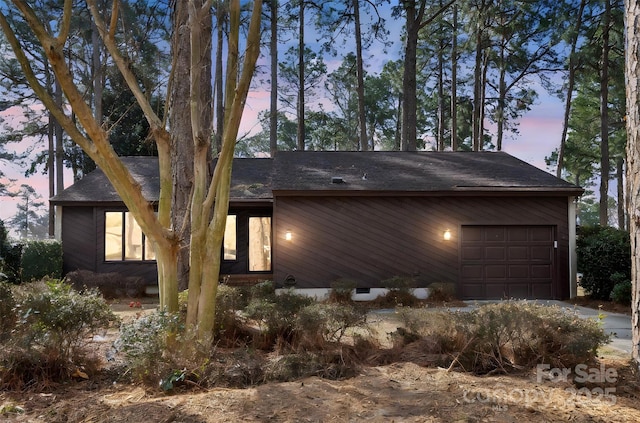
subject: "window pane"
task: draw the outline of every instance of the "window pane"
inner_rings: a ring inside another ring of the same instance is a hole
[[[105,261],[112,261],[116,260],[120,262],[123,258],[122,243],[122,212],[105,212]]]
[[[271,217],[249,217],[249,271],[271,271]]]
[[[237,247],[236,224],[236,215],[228,215],[226,220],[226,224],[224,238],[224,260],[237,260]]]
[[[142,260],[142,233],[141,229],[135,220],[132,214],[128,212],[125,212],[125,260]]]

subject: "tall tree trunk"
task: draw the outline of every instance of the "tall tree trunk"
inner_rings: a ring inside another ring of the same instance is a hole
[[[475,48],[474,84],[472,122],[472,147],[473,151],[480,151],[481,141],[481,131],[480,126],[481,120],[482,98],[482,92],[483,46],[483,41],[482,18],[478,10],[475,38],[476,43]]]
[[[55,144],[55,161],[56,183],[56,193],[61,192],[64,188],[64,173],[63,171],[64,167],[63,163],[64,157],[64,143],[63,138],[64,134],[63,129],[59,121],[56,119],[54,124]],[[56,78],[55,87],[55,98],[56,104],[60,107],[62,107],[63,101],[63,94],[62,89]]]
[[[438,48],[438,61],[437,70],[438,74],[437,101],[437,139],[438,151],[444,151],[445,147],[444,132],[445,134],[445,111],[444,88],[444,58],[443,53],[445,48],[443,35],[444,29],[441,20],[438,26],[439,35]],[[442,8],[442,0],[438,3]]]
[[[631,250],[632,305],[632,359],[640,372],[640,4],[632,0],[625,0],[625,36],[626,44],[625,53],[626,105],[627,117],[626,121],[628,142],[627,143],[627,176],[629,209],[628,209]]]
[[[216,36],[217,44],[215,60],[215,105],[216,117],[215,146],[216,155],[220,152],[222,147],[222,136],[224,128],[224,101],[223,78],[223,65],[222,61],[223,53],[224,29],[226,6],[226,0],[219,0],[216,9]]]
[[[564,164],[564,158],[569,121],[572,103],[572,95],[574,90],[576,69],[577,65],[576,60],[576,52],[579,36],[581,29],[584,10],[586,4],[586,0],[581,0],[577,16],[575,25],[573,29],[574,33],[571,39],[571,47],[569,55],[569,69],[567,85],[567,94],[564,111],[563,126],[558,154],[556,174],[557,178],[561,178]]]
[[[608,192],[610,167],[609,144],[608,99],[608,90],[609,78],[608,74],[609,60],[609,39],[611,12],[611,0],[605,0],[605,9],[602,26],[603,30],[602,41],[601,71],[600,86],[600,129],[601,143],[600,147],[601,163],[600,195],[599,210],[600,226],[608,226]]]
[[[278,0],[271,0],[270,7],[271,11],[270,36],[271,75],[270,110],[270,156],[275,157],[277,150],[278,124],[277,106],[278,84],[278,46],[277,42],[278,38],[277,32],[278,14]]]
[[[402,94],[403,100],[402,104],[401,147],[402,151],[417,151],[417,118],[416,114],[417,104],[417,96],[416,92],[417,86],[416,76],[417,68],[417,51],[418,35],[420,27],[419,23],[421,19],[422,1],[420,11],[416,9],[416,1],[408,1],[404,3],[406,18],[406,39],[403,78]]]
[[[298,70],[299,84],[298,91],[297,114],[297,119],[298,123],[297,130],[297,147],[298,151],[304,151],[306,142],[305,117],[305,74],[304,51],[305,46],[304,33],[304,20],[305,0],[299,0],[299,45]]]
[[[624,157],[620,156],[616,158],[616,169],[617,191],[617,209],[618,225],[619,229],[623,230],[627,230],[626,219],[625,206],[624,179]]]
[[[203,148],[208,150],[211,133],[212,109],[210,100],[212,96],[211,89],[211,17],[204,19],[193,28],[189,16],[189,2],[176,2],[174,17],[174,39],[172,44],[175,66],[174,75],[183,75],[173,80],[170,115],[172,142],[172,167],[174,171],[174,179],[172,211],[172,223],[178,234],[180,242],[180,248],[178,258],[178,279],[179,289],[186,289],[189,285],[191,269],[197,270],[198,266],[190,262],[190,249],[193,242],[190,236],[191,231],[192,207],[202,206],[202,199],[193,199],[195,178],[201,176],[209,180],[208,166],[202,170],[202,163],[194,164],[194,158]],[[198,57],[192,57],[192,42],[191,31],[200,30],[196,37],[202,36],[204,40],[201,45]],[[193,101],[191,90],[194,83],[200,84],[198,103],[199,109],[195,113],[192,109]],[[204,5],[204,0],[193,0],[193,7],[199,10]],[[190,75],[192,71],[198,71],[198,80],[194,81],[183,76]],[[195,174],[198,165],[197,172],[204,172],[204,176]],[[192,120],[197,119],[197,127]]]
[[[364,84],[364,74],[362,52],[362,39],[360,21],[360,17],[359,0],[353,0],[356,47],[357,88],[358,102],[358,113],[359,135],[359,146],[361,151],[368,151],[368,142],[366,124],[365,99]]]
[[[453,151],[457,151],[458,147],[457,132],[457,53],[458,24],[457,11],[457,4],[453,4],[453,8],[452,29],[453,27],[452,36],[451,59],[451,98],[450,102],[451,126],[451,147]]]

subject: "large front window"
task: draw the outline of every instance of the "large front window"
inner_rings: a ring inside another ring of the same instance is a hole
[[[105,213],[105,261],[132,261],[155,260],[155,254],[151,244],[148,239],[144,236],[140,227],[131,213],[122,211]]]

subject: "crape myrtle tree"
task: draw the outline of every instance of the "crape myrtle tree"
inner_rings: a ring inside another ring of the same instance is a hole
[[[142,196],[142,188],[116,154],[109,141],[108,133],[97,121],[80,88],[75,85],[64,51],[70,29],[74,1],[65,0],[62,16],[55,22],[43,22],[25,0],[13,0],[5,6],[0,6],[0,25],[32,89],[60,123],[71,139],[78,144],[105,174],[154,247],[157,258],[160,307],[171,312],[178,310],[178,291],[177,260],[180,243],[177,229],[172,226],[173,165],[171,142],[175,141],[163,119],[157,115],[131,68],[127,52],[119,50],[115,34],[122,28],[119,24],[119,1],[112,1],[110,9],[101,12],[94,0],[88,2],[92,17],[107,51],[118,68],[143,111],[158,151],[160,179],[160,191],[157,210]],[[219,274],[222,241],[227,215],[233,154],[244,105],[259,51],[261,0],[255,0],[246,40],[246,49],[241,72],[239,63],[240,0],[232,0],[229,5],[229,26],[224,126],[221,149],[213,175],[209,175],[210,133],[203,132],[200,112],[211,107],[211,98],[201,96],[203,80],[211,84],[211,78],[201,78],[200,60],[211,38],[211,1],[189,0],[186,4],[188,12],[183,30],[189,32],[190,67],[178,67],[189,74],[174,72],[171,80],[189,80],[189,97],[172,97],[171,107],[188,108],[192,137],[178,142],[193,142],[193,155],[182,159],[190,161],[194,174],[191,193],[191,209],[188,215],[191,244],[191,264],[189,283],[188,323],[191,328],[196,328],[199,339],[208,339],[214,326],[215,304]],[[38,40],[72,110],[61,109],[36,78],[30,66],[29,51],[25,50],[7,20],[8,14],[21,16]]]

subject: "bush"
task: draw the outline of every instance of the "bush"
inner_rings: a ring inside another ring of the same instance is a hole
[[[11,309],[3,307],[3,322],[5,317],[14,321],[10,337],[6,337],[0,344],[0,388],[22,389],[27,385],[45,386],[49,383],[67,379],[78,372],[80,368],[89,373],[96,369],[90,368],[96,361],[96,357],[90,355],[87,349],[93,335],[107,328],[116,319],[108,305],[95,290],[81,294],[73,290],[68,284],[54,280],[23,285],[9,296],[7,289],[2,290],[3,300],[13,298],[15,306]]]
[[[135,378],[155,383],[165,374],[176,368],[171,366],[167,357],[169,341],[168,334],[179,334],[183,329],[179,315],[160,311],[156,311],[150,314],[145,315],[121,325],[119,335],[114,345],[115,352],[123,352],[125,364]]]
[[[21,258],[24,245],[21,243],[11,244],[7,242],[4,248],[4,250],[0,264],[2,272],[6,277],[8,282],[15,284],[19,284],[21,281]]]
[[[632,300],[632,284],[630,280],[624,274],[620,273],[615,273],[611,276],[611,280],[614,285],[610,295],[611,300],[617,303],[626,305],[630,305]]]
[[[276,341],[291,345],[294,341],[296,319],[297,313],[303,308],[315,302],[312,298],[302,295],[297,294],[292,290],[285,290],[278,295],[273,295],[269,294],[262,296],[256,296],[252,298],[245,311],[247,317],[256,321],[261,328],[262,340],[258,342],[258,347],[263,348],[271,348],[275,345]],[[260,288],[256,293],[260,294],[266,292]]]
[[[62,267],[63,263],[62,250],[62,246],[60,242],[52,240],[44,241],[30,241],[25,244],[21,260],[22,276],[22,280],[27,282],[35,280],[39,280],[46,277],[57,279],[62,278]]]
[[[364,308],[358,308],[348,304],[332,303],[325,304],[321,303],[314,303],[300,310],[297,317],[296,326],[296,331],[302,335],[301,344],[310,347],[324,348],[328,343],[340,343],[348,330],[354,328],[363,327],[366,323],[366,312]]]
[[[352,295],[357,286],[357,282],[353,280],[344,278],[340,278],[331,283],[331,290],[329,296],[329,301],[332,302],[344,303],[348,303],[352,302]]]
[[[431,340],[422,349],[423,353],[448,354],[450,363],[476,373],[506,372],[530,369],[541,363],[548,363],[553,367],[570,367],[596,359],[597,349],[609,340],[598,321],[580,318],[576,313],[556,307],[544,306],[528,302],[509,301],[500,303],[484,305],[468,312],[432,312],[424,310],[402,311],[405,328],[412,337],[402,333],[405,343],[423,339]]]
[[[382,281],[382,285],[389,290],[384,296],[379,297],[373,302],[376,307],[414,307],[421,303],[413,294],[413,290],[416,285],[415,280],[410,277],[396,276]]]
[[[626,279],[630,280],[631,265],[630,240],[627,232],[613,228],[596,226],[598,227],[581,228],[577,241],[578,272],[584,273],[581,284],[592,298],[602,300],[609,300],[615,284],[611,276],[616,273],[622,273]]]

